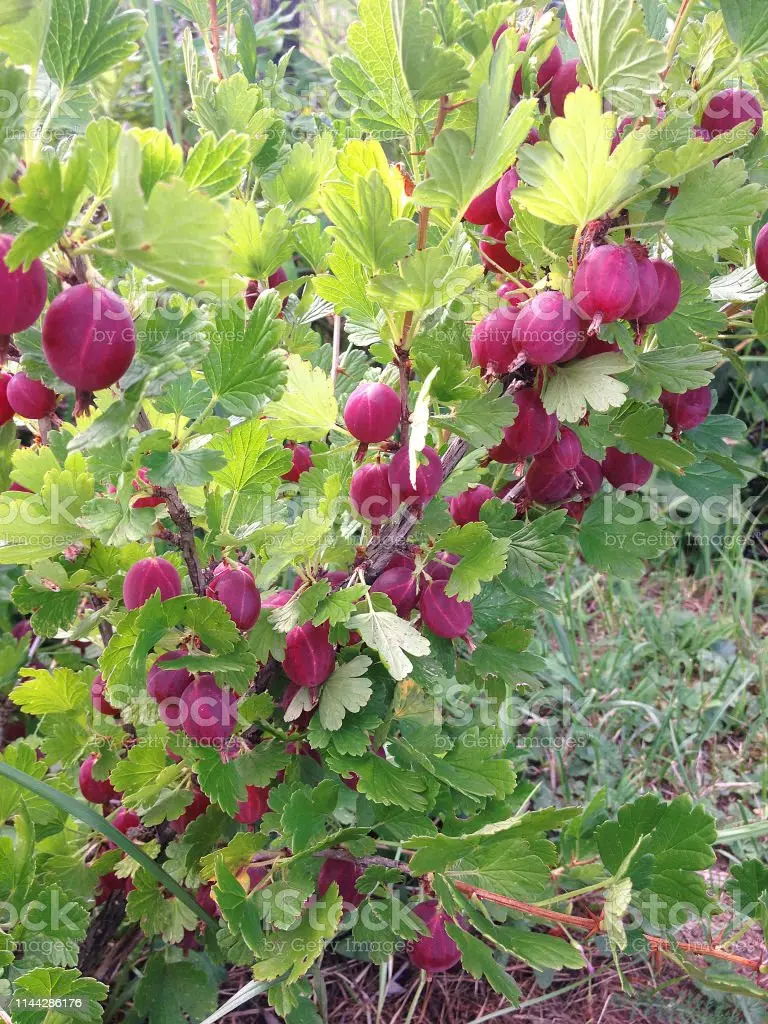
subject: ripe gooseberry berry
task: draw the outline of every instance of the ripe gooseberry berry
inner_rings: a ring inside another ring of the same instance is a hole
[[[93,769],[99,758],[98,754],[92,753],[81,765],[79,771],[79,787],[84,798],[91,803],[106,804],[113,800],[117,799],[119,795],[108,778],[101,780],[94,778]]]
[[[536,83],[539,89],[544,88],[553,78],[563,63],[562,54],[559,47],[555,45],[539,66],[536,78]],[[523,89],[522,66],[516,72],[513,82],[513,91],[519,96],[523,95]],[[522,34],[517,51],[526,51],[530,37],[529,34]]]
[[[637,263],[631,251],[624,247],[610,242],[592,249],[580,263],[574,278],[574,303],[580,315],[591,321],[590,333],[596,333],[603,322],[611,323],[623,317],[634,301],[638,288],[638,278]]]
[[[482,233],[482,238],[479,244],[479,250],[482,263],[491,272],[503,271],[513,275],[521,266],[521,262],[509,253],[505,243],[505,236],[508,230],[507,226],[503,221],[496,219],[486,225]]]
[[[90,692],[91,702],[94,709],[99,713],[105,716],[116,718],[120,716],[120,710],[113,707],[104,696],[106,686],[106,682],[101,673],[98,673],[92,683]]]
[[[576,491],[584,500],[588,500],[595,496],[601,489],[604,477],[601,465],[598,461],[584,454],[574,472],[577,480]]]
[[[712,397],[709,387],[706,385],[699,388],[689,390],[681,394],[674,394],[663,390],[659,400],[665,410],[668,422],[675,431],[688,431],[700,426],[708,417],[711,409]]]
[[[537,392],[532,388],[524,388],[513,395],[517,410],[517,414],[511,426],[505,429],[502,442],[510,462],[519,462],[545,451],[554,441],[558,426],[558,421],[556,416],[547,412]]]
[[[441,551],[436,554],[436,557],[428,562],[424,568],[425,573],[433,581],[438,580],[447,581],[450,577],[454,566],[460,561],[459,556],[445,551]]]
[[[154,594],[159,591],[161,600],[164,601],[174,597],[180,596],[182,588],[179,573],[171,563],[162,557],[148,557],[137,562],[128,570],[123,585],[123,599],[127,609],[132,610],[141,606]]]
[[[331,884],[336,882],[345,909],[358,907],[365,897],[356,887],[356,882],[364,873],[362,866],[355,862],[327,856],[324,861],[318,877],[318,896],[324,896]]]
[[[759,230],[755,244],[755,266],[758,274],[764,281],[768,281],[768,223]]]
[[[228,689],[219,686],[213,674],[209,673],[201,673],[184,691],[180,698],[180,709],[184,716],[181,725],[187,736],[198,742],[213,744],[219,744],[231,737],[237,724],[238,715],[236,695]]]
[[[316,626],[310,621],[290,629],[286,637],[286,649],[282,664],[283,670],[290,680],[300,686],[312,688],[319,686],[326,681],[335,668],[335,651],[329,640],[329,622]]]
[[[648,257],[647,251],[643,245],[630,240],[623,245],[630,252],[635,260],[637,272],[638,286],[634,297],[630,305],[623,314],[626,320],[636,320],[648,312],[656,300],[659,287],[657,273],[654,264]]]
[[[389,463],[389,483],[394,500],[399,503],[410,498],[417,498],[425,502],[435,496],[442,485],[443,475],[442,463],[438,454],[432,447],[426,446],[417,454],[416,461],[415,485],[411,482],[409,450],[407,446],[402,446]]]
[[[497,218],[496,201],[496,194],[497,182],[495,182],[473,198],[465,211],[463,219],[472,224],[479,226],[484,226]]]
[[[497,289],[497,296],[502,299],[510,306],[518,307],[524,303],[528,298],[525,289],[529,289],[532,287],[531,282],[521,279],[518,281],[504,281]]]
[[[413,912],[427,927],[430,933],[426,936],[421,936],[409,946],[409,957],[414,966],[431,974],[442,972],[448,970],[460,962],[461,956],[459,948],[446,931],[446,924],[452,920],[439,905],[436,900],[429,900],[412,907]]]
[[[383,442],[392,436],[400,423],[401,408],[399,395],[385,383],[364,381],[351,393],[344,410],[344,420],[347,428],[358,441],[369,444]]]
[[[193,682],[193,675],[188,669],[183,667],[175,668],[169,667],[176,660],[187,655],[187,651],[182,649],[167,652],[159,656],[150,669],[147,679],[147,692],[159,704],[173,698],[180,698],[185,689]]]
[[[529,499],[540,504],[558,504],[570,498],[576,490],[576,484],[570,472],[553,473],[547,463],[540,463],[538,458],[535,458],[528,469],[525,478],[525,484],[526,494]]]
[[[478,484],[470,487],[463,492],[449,500],[449,508],[451,516],[458,526],[462,526],[472,522],[480,522],[480,510],[485,503],[494,497],[493,489],[484,484]]]
[[[573,303],[559,291],[546,291],[539,294],[521,306],[512,337],[528,363],[534,366],[547,365],[573,358],[580,352],[587,340],[587,322],[582,319]]]
[[[438,636],[448,639],[452,639],[465,636],[473,621],[472,604],[467,601],[461,601],[455,596],[447,596],[445,592],[446,581],[434,580],[423,588],[419,603],[419,609],[425,625]]]
[[[313,467],[313,462],[310,449],[306,445],[300,444],[294,444],[291,446],[292,456],[292,464],[289,471],[282,475],[281,479],[295,483],[299,483],[299,477],[305,472]]]
[[[257,280],[249,280],[245,293],[245,300],[247,308],[251,311],[261,293],[261,288]],[[287,274],[281,266],[267,278],[268,288],[275,289],[288,280]],[[282,303],[283,307],[288,298],[284,298]]]
[[[14,272],[8,269],[5,258],[15,240],[13,236],[3,233],[0,237],[0,335],[10,335],[24,331],[35,323],[43,309],[47,298],[47,280],[44,268],[39,259],[34,259],[26,271],[21,265]]]
[[[370,591],[387,595],[392,602],[398,615],[403,618],[408,618],[417,603],[417,584],[412,570],[401,567],[384,570],[372,586]]]
[[[512,193],[518,187],[520,179],[516,167],[510,167],[500,178],[496,188],[496,209],[498,218],[508,229],[514,216],[510,201]]]
[[[701,126],[711,133],[714,138],[749,120],[754,120],[752,134],[756,135],[763,125],[763,111],[759,101],[755,95],[746,89],[728,88],[716,94],[709,100],[701,119]]]
[[[502,375],[510,371],[518,355],[518,351],[513,339],[513,328],[518,315],[518,310],[513,304],[491,312],[473,328],[470,344],[473,365],[479,366],[486,372]]]
[[[14,415],[14,410],[10,404],[7,397],[8,387],[11,381],[11,375],[4,372],[0,374],[0,426],[4,425],[12,420]]]
[[[359,467],[353,474],[350,484],[350,501],[356,513],[377,527],[392,516],[395,508],[390,481],[389,467],[382,463],[370,463]]]
[[[259,822],[268,809],[269,787],[260,787],[250,785],[246,787],[246,800],[238,802],[235,820],[242,824],[254,824]]]
[[[564,117],[564,105],[566,96],[576,91],[579,85],[577,72],[579,63],[577,58],[564,63],[557,71],[551,82],[549,95],[553,112],[559,117]]]
[[[651,477],[653,470],[653,463],[639,455],[634,453],[625,453],[614,447],[608,447],[602,465],[604,475],[610,484],[617,489],[627,492],[639,490]]]
[[[206,596],[222,603],[238,629],[244,631],[250,630],[258,619],[261,609],[261,597],[250,569],[237,562],[222,562],[214,570],[213,577],[206,590]]]
[[[133,811],[121,806],[117,811],[111,822],[115,828],[123,834],[127,834],[129,829],[136,828],[141,825],[141,821],[138,815]]]
[[[673,265],[662,260],[656,259],[650,261],[654,268],[657,278],[657,291],[655,299],[647,311],[638,318],[640,325],[649,325],[658,323],[666,319],[674,312],[678,305],[681,297],[682,285],[679,273]]]
[[[542,466],[548,468],[551,473],[558,474],[575,470],[579,463],[583,454],[582,446],[577,434],[570,427],[560,427],[559,437],[554,440],[551,445],[536,457],[536,461]]]
[[[41,382],[30,378],[21,370],[15,374],[8,383],[6,395],[8,402],[16,414],[28,419],[42,419],[51,415],[55,410],[58,399],[56,393]]]
[[[118,381],[129,367],[135,354],[135,334],[133,321],[127,306],[119,296],[106,289],[80,284],[62,292],[53,300],[43,320],[42,343],[45,358],[57,376],[80,391],[95,391],[109,387]]]

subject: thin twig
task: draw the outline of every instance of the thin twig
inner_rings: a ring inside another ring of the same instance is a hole
[[[179,495],[176,486],[155,488],[165,499],[170,517],[179,530],[179,546],[185,561],[190,579],[195,593],[199,596],[203,596],[205,592],[205,583],[202,571],[198,560],[194,534],[194,526],[189,512]]]
[[[211,23],[211,52],[215,71],[220,81],[224,78],[220,68],[219,63],[220,44],[218,18],[217,4],[217,0],[209,0],[209,4]]]

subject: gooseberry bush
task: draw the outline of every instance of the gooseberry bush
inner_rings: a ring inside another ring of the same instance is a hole
[[[736,493],[745,481],[740,421],[713,413],[713,368],[737,355],[726,347],[731,320],[748,318],[768,276],[768,235],[757,231],[767,201],[768,145],[761,126],[768,20],[763,3],[690,3],[361,0],[345,51],[332,58],[335,93],[316,113],[290,91],[292,55],[267,60],[248,4],[181,5],[188,104],[182,121],[165,128],[162,82],[153,77],[160,127],[132,126],[108,112],[146,29],[143,15],[108,0],[51,0],[50,9],[22,0],[0,24],[6,129],[0,144],[0,230],[0,561],[14,611],[3,644],[0,781],[2,823],[0,1002],[18,1021],[101,1020],[109,985],[124,985],[139,949],[146,959],[125,994],[133,1021],[200,1020],[217,1009],[217,983],[232,965],[253,971],[241,1001],[263,993],[281,1020],[315,1020],[310,972],[328,950],[379,964],[405,952],[415,971],[467,970],[516,1005],[520,995],[506,964],[587,972],[594,958],[670,960],[727,990],[759,995],[760,964],[680,936],[681,928],[719,910],[705,876],[719,839],[713,818],[690,798],[648,794],[614,807],[600,788],[588,806],[551,806],[527,780],[516,742],[524,724],[507,710],[534,695],[543,657],[530,645],[539,608],[554,609],[547,584],[569,556],[631,582],[677,538],[651,494],[655,480],[699,500]],[[729,897],[765,927],[768,872],[757,860],[731,866]],[[54,899],[71,911],[38,929],[23,910]]]

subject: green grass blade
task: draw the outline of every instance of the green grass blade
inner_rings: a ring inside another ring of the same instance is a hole
[[[95,810],[86,804],[11,766],[0,762],[0,775],[48,801],[105,836],[148,871],[155,879],[189,908],[203,922],[209,927],[216,929],[218,927],[214,919],[199,906],[193,895],[178,884],[167,872]]]

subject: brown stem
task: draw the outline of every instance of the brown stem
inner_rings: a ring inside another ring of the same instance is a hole
[[[461,891],[469,895],[474,895],[478,897],[508,908],[517,910],[530,916],[538,917],[544,920],[565,924],[591,931],[594,927],[595,922],[591,918],[580,917],[546,909],[478,888],[468,883],[453,881],[454,886]]]
[[[190,579],[195,593],[199,596],[204,596],[205,590],[205,583],[202,571],[198,560],[194,534],[194,527],[189,511],[180,498],[176,487],[173,485],[166,488],[155,488],[165,499],[170,517],[179,530],[179,546],[185,561]]]
[[[220,80],[224,78],[219,65],[220,43],[217,4],[216,0],[209,0],[209,6],[211,22],[211,52],[217,76]]]
[[[407,505],[403,505],[393,519],[383,526],[379,534],[369,545],[367,556],[362,566],[368,582],[373,582],[384,570],[394,554],[403,548],[409,534],[418,521],[418,513]],[[446,452],[442,459],[443,480],[447,479],[470,448],[469,443],[460,438],[454,438],[450,443]]]
[[[465,893],[521,912],[527,915],[585,930],[596,935],[596,920],[588,918],[556,912],[478,888],[468,883],[453,881],[455,887]],[[759,971],[762,966],[762,960],[753,960],[707,945],[673,941],[646,934],[645,938],[651,946],[658,950],[679,951],[717,959],[741,966],[755,972]]]

